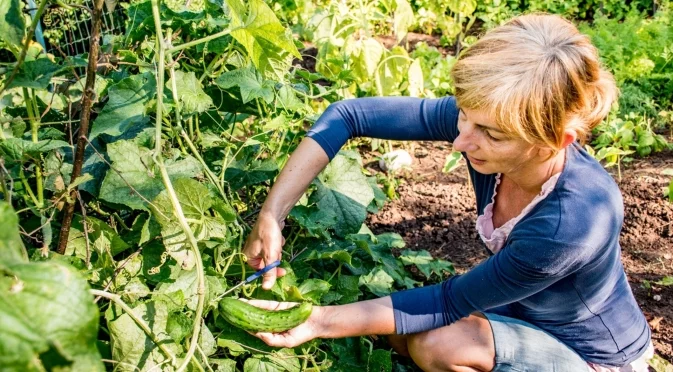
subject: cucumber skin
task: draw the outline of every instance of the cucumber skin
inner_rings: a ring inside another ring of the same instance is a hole
[[[284,310],[272,311],[274,310],[265,310],[234,298],[223,298],[219,303],[219,308],[224,319],[233,325],[242,329],[253,332],[269,332],[276,333],[285,331],[293,328],[306,321],[312,312],[312,304],[309,302],[304,302],[297,306]]]

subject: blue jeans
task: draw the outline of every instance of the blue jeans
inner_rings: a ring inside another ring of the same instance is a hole
[[[553,336],[541,329],[527,322],[517,319],[490,313],[483,314],[489,320],[493,333],[495,344],[495,365],[494,372],[502,371],[509,372],[585,372],[590,371],[588,364],[574,351]]]

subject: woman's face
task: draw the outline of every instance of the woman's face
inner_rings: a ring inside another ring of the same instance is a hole
[[[537,158],[538,148],[520,139],[507,136],[497,125],[494,118],[479,110],[471,110],[463,107],[460,111],[458,122],[459,135],[455,140],[453,144],[455,150],[466,153],[468,159],[475,170],[483,174],[489,174],[498,173],[509,174],[520,171]]]

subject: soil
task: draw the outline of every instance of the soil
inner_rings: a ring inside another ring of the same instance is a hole
[[[464,164],[449,174],[441,173],[446,156],[451,153],[450,145],[433,142],[416,142],[408,150],[413,158],[413,168],[400,176],[401,184],[398,188],[399,198],[387,204],[381,212],[369,218],[369,225],[375,233],[395,231],[406,240],[407,248],[428,250],[433,256],[452,261],[458,273],[463,273],[487,257],[485,249],[476,232],[476,204]],[[673,167],[673,151],[669,150],[643,159],[637,159],[622,168],[622,180],[618,179],[616,169],[610,169],[622,192],[624,200],[625,217],[620,239],[622,250],[622,261],[632,289],[652,329],[652,336],[656,352],[665,359],[673,363],[673,285],[654,284],[665,276],[673,276],[673,203],[669,203],[663,194],[672,177],[661,174],[664,169]],[[372,171],[381,171],[373,160],[367,167]]]

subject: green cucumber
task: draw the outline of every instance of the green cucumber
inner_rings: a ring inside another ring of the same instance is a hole
[[[293,328],[306,321],[312,312],[312,304],[309,302],[304,302],[297,306],[284,310],[266,310],[249,304],[234,298],[223,298],[219,303],[219,308],[225,320],[235,326],[248,331],[255,332],[269,332],[276,333],[285,331]]]

